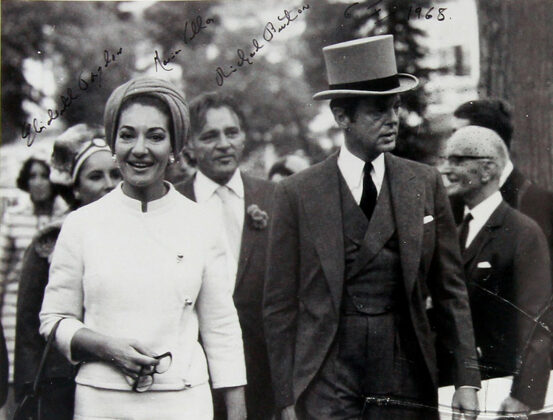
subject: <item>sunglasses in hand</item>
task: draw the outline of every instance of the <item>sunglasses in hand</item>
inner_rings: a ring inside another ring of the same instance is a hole
[[[154,366],[142,366],[140,370],[137,378],[133,381],[132,386],[132,390],[135,392],[145,392],[151,389],[151,388],[154,383],[154,374],[162,374],[168,371],[171,365],[172,361],[172,356],[171,352],[165,352],[167,353],[152,357],[160,362]],[[151,371],[145,371],[151,369]]]

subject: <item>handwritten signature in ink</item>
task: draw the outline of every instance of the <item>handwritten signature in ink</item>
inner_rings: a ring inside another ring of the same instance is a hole
[[[48,119],[46,123],[38,118],[33,118],[32,123],[25,122],[22,127],[21,138],[26,141],[27,146],[30,147],[34,142],[37,135],[43,133],[57,119],[63,115],[71,107],[72,103],[80,97],[80,94],[74,93],[77,89],[67,88],[65,95],[60,95],[61,106],[57,108],[47,110]],[[122,55],[123,49],[122,47],[114,53],[110,53],[108,50],[104,50],[103,55],[104,60],[103,64],[98,66],[96,71],[91,71],[88,80],[83,76],[83,72],[79,73],[78,84],[78,89],[84,92],[94,85],[101,87],[102,75],[103,70],[109,67],[112,63],[116,62],[118,56]]]
[[[187,45],[194,40],[197,35],[209,25],[215,23],[215,19],[211,18],[203,19],[202,16],[197,16],[196,18],[190,21],[186,21],[185,24],[183,34],[183,42]],[[182,52],[182,48],[177,50],[173,51],[169,57],[162,59],[156,49],[154,52],[154,57],[155,71],[158,72],[158,67],[162,70],[167,71],[171,71],[174,69],[167,66],[174,61],[178,55]]]
[[[223,67],[219,65],[216,69],[216,82],[218,86],[223,86],[225,79],[229,78],[234,73],[246,65],[250,65],[254,63],[253,59],[266,44],[256,38],[252,38],[251,45],[249,52],[240,48],[236,50],[237,60],[234,65],[230,65]],[[284,30],[304,12],[310,8],[308,3],[295,10],[290,11],[285,9],[282,15],[277,16],[278,23],[276,25],[270,21],[265,24],[262,35],[263,39],[266,43],[270,43],[274,38],[276,34],[280,33]]]

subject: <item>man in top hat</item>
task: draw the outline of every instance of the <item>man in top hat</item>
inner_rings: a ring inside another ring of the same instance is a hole
[[[208,92],[198,96],[190,102],[191,137],[186,147],[187,151],[197,164],[196,174],[188,180],[175,185],[176,189],[190,199],[202,204],[212,217],[222,221],[225,228],[224,234],[230,257],[228,291],[232,294],[241,325],[247,374],[246,400],[248,419],[257,420],[273,419],[274,406],[267,353],[265,343],[261,311],[268,232],[268,228],[274,183],[250,176],[240,171],[239,167],[246,140],[245,117],[232,98],[219,92]],[[214,390],[215,420],[226,419],[225,407],[219,394]]]
[[[437,370],[435,342],[440,340],[451,356],[447,369],[451,369],[457,389],[453,398],[453,407],[469,418],[476,418],[477,404],[476,391],[480,385],[470,313],[455,225],[439,173],[430,167],[395,157],[389,153],[394,149],[398,128],[399,94],[415,88],[419,81],[412,75],[397,73],[392,36],[386,35],[345,42],[323,48],[330,88],[315,95],[313,99],[328,99],[337,124],[344,132],[345,142],[340,151],[323,162],[280,182],[276,189],[270,231],[263,315],[276,404],[285,419],[437,419]],[[428,305],[434,306],[439,322],[435,331],[431,331],[426,312]]]

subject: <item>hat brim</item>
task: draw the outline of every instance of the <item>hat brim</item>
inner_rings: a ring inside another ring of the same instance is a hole
[[[380,96],[406,92],[415,89],[419,84],[419,79],[413,75],[402,73],[397,74],[400,85],[399,87],[383,91],[359,90],[355,90],[337,89],[327,90],[316,93],[313,97],[314,100],[322,100],[340,98],[370,96]]]

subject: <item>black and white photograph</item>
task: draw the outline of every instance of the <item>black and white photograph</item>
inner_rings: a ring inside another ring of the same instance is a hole
[[[553,31],[552,0],[255,0],[93,1],[3,0],[1,7],[0,273],[0,420],[416,420],[553,419]]]

